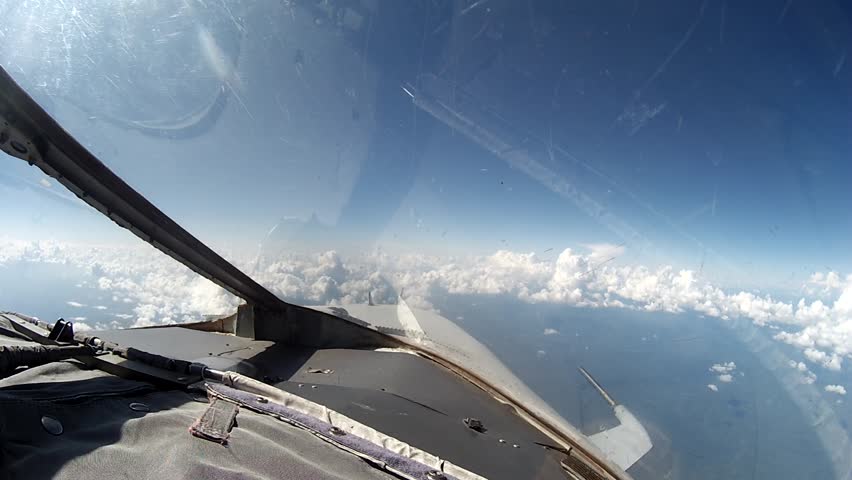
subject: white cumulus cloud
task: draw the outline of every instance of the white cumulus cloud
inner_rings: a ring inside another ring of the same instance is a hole
[[[74,323],[74,330],[77,332],[85,332],[93,330],[93,329],[89,324],[82,322],[78,321]]]
[[[808,370],[807,366],[802,362],[798,362],[798,363],[792,360],[789,363],[791,367],[796,369],[801,372],[804,372]]]
[[[73,301],[70,301],[66,302],[66,304],[72,307],[78,308],[83,307],[87,306],[86,305],[79,302]]]
[[[708,383],[707,388],[714,392],[718,392],[718,388],[717,385],[713,384],[709,384]]]
[[[720,363],[712,365],[709,370],[713,372],[720,373],[729,373],[733,372],[737,369],[735,362],[726,362],[724,363]]]
[[[836,354],[827,354],[826,352],[812,348],[806,348],[803,353],[808,360],[821,365],[829,370],[838,371],[841,369],[842,363],[842,358]]]
[[[722,383],[729,383],[733,382],[737,367],[735,362],[730,361],[728,362],[723,362],[714,364],[709,367],[708,371],[716,375],[717,380]]]
[[[802,374],[799,381],[804,384],[813,384],[817,380],[817,376],[810,370],[804,362],[797,362],[791,359],[789,362],[790,367],[796,370]]]
[[[838,385],[826,385],[825,387],[825,391],[830,393],[834,393],[840,395],[846,395],[846,390],[844,386]]]
[[[551,328],[545,328],[543,332],[543,335],[547,336],[554,335],[558,335],[559,333],[559,331],[555,329]]]

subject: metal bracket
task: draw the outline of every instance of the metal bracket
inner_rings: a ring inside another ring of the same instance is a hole
[[[37,147],[37,142],[26,135],[14,126],[14,122],[10,122],[5,118],[0,115],[0,149],[9,155],[20,159],[32,164],[41,162],[42,158],[41,153]]]
[[[49,339],[58,342],[73,342],[74,340],[73,323],[65,320],[64,318],[59,318],[52,328],[48,336]]]

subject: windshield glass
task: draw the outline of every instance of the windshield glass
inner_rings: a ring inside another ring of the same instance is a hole
[[[690,0],[645,2],[470,0],[463,1],[297,0],[276,2],[29,0],[1,4],[0,65],[76,139],[173,219],[277,295],[295,304],[341,306],[370,303],[396,305],[399,296],[413,309],[433,312],[454,322],[491,350],[525,384],[579,430],[589,436],[616,424],[610,408],[575,368],[582,365],[647,428],[655,447],[628,471],[636,478],[851,478],[847,393],[852,337],[852,221],[847,211],[852,203],[852,74],[846,56],[852,41],[852,9],[840,2]],[[181,322],[233,311],[239,300],[120,229],[31,166],[7,157],[0,172],[0,307],[46,318],[75,318],[79,327],[100,329]]]

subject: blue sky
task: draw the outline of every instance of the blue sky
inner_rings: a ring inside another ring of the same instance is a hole
[[[440,11],[422,20],[439,26],[428,36],[405,26],[423,13],[404,6],[376,17],[367,39],[363,24],[341,27],[343,35],[333,35],[307,10],[261,12],[249,9],[231,19],[215,8],[178,11],[182,24],[172,27],[175,40],[163,47],[154,34],[130,27],[124,34],[134,55],[113,47],[114,34],[99,28],[110,15],[107,7],[80,10],[93,29],[63,52],[61,40],[27,26],[5,28],[12,41],[2,54],[3,65],[78,138],[135,187],[204,240],[228,250],[252,249],[280,219],[318,217],[325,245],[340,250],[374,247],[444,254],[489,253],[499,249],[542,253],[595,243],[625,244],[627,254],[619,262],[686,267],[731,288],[795,289],[812,271],[852,271],[846,248],[852,238],[848,190],[852,92],[845,46],[852,43],[848,24],[828,1],[806,5],[765,2],[736,5],[725,2],[693,1],[611,8],[539,2],[527,8],[501,4],[456,18],[451,34],[442,32]],[[17,163],[4,171],[2,215],[22,235],[125,242],[127,236],[78,208],[63,206],[38,183],[42,176]],[[408,82],[500,137],[547,173],[548,183],[527,173],[414,105],[401,87]],[[195,112],[223,89],[228,93],[223,112],[199,135],[173,139],[145,135],[126,126],[127,121],[168,121]],[[554,186],[569,186],[604,210],[604,216],[555,191]],[[134,12],[140,19],[159,20],[175,13],[168,9]],[[44,22],[64,22],[61,7],[45,5]],[[26,51],[45,43],[51,62],[41,62]],[[26,193],[11,184],[23,177],[32,186]],[[626,226],[639,236],[628,238],[615,225]]]

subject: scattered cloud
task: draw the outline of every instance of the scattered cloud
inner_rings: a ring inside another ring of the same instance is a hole
[[[712,365],[709,370],[713,372],[720,373],[730,373],[736,370],[736,364],[733,362],[728,362],[724,363],[720,363]]]
[[[536,353],[536,354],[538,358],[542,358],[546,356],[547,354],[547,352],[543,350],[538,350]]]
[[[543,335],[548,336],[554,335],[558,335],[559,333],[559,331],[555,329],[551,328],[545,328],[543,332]]]
[[[105,306],[101,305],[96,305],[98,306],[93,307],[94,309],[99,310],[105,310],[109,309]]]
[[[39,184],[42,186],[46,188],[50,188],[53,186],[52,185],[49,180],[46,179],[46,178],[42,178],[39,180]]]
[[[714,392],[718,392],[718,387],[714,384],[709,384],[708,383],[707,388]]]
[[[804,384],[812,384],[816,382],[817,378],[816,374],[811,371],[804,362],[797,362],[793,360],[789,360],[789,366],[802,374],[800,378],[800,382]]]
[[[838,385],[829,385],[825,386],[825,391],[830,393],[834,393],[840,395],[846,395],[846,390],[844,386]]]
[[[82,322],[88,319],[84,316],[78,316],[76,317],[71,317],[70,320],[74,321],[76,326],[76,322]]]
[[[790,368],[794,369],[802,374],[798,381],[806,385],[810,385],[816,382],[817,378],[816,374],[809,369],[807,365],[803,362],[797,362],[794,360],[790,360]]]
[[[716,378],[722,383],[729,383],[733,382],[737,367],[734,361],[717,363],[708,368],[708,371],[714,374],[718,374]]]
[[[84,307],[87,305],[74,301],[70,301],[66,302],[66,304],[72,307],[79,308]]]
[[[809,370],[805,372],[800,380],[802,384],[810,385],[816,382],[817,378],[817,377],[814,373]]]
[[[798,362],[798,363],[793,360],[792,359],[789,363],[790,367],[796,369],[801,372],[804,372],[808,370],[807,366],[802,362]]]

